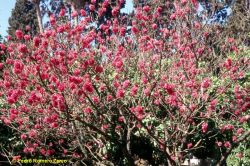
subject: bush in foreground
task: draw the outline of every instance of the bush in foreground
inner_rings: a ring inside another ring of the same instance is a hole
[[[232,150],[249,137],[250,131],[243,127],[249,124],[249,57],[239,48],[233,38],[227,38],[217,46],[216,54],[213,46],[207,40],[214,41],[208,28],[195,21],[194,14],[195,2],[191,3],[184,1],[164,6],[160,2],[153,5],[137,9],[132,20],[131,33],[127,33],[128,26],[122,23],[122,19],[119,15],[119,5],[113,8],[112,12],[114,19],[101,25],[99,30],[87,28],[92,22],[83,10],[79,13],[83,16],[79,22],[75,24],[65,21],[62,10],[61,16],[57,23],[54,16],[50,16],[51,28],[33,38],[21,31],[16,31],[16,40],[11,40],[5,45],[1,44],[2,51],[6,56],[6,61],[0,64],[2,75],[0,82],[1,96],[1,103],[7,107],[1,110],[1,119],[4,124],[18,131],[24,147],[22,154],[27,157],[38,156],[49,158],[60,156],[74,162],[79,161],[89,165],[99,163],[122,165],[133,165],[140,159],[152,164],[180,165],[192,153],[200,158],[210,157],[215,159],[216,164],[221,165],[225,162]],[[169,21],[166,26],[159,20],[163,16],[163,7],[171,7],[168,13],[164,13]],[[215,33],[219,34],[221,29],[215,28]],[[15,153],[10,155],[19,155],[20,151]],[[105,1],[102,8],[105,12]]]

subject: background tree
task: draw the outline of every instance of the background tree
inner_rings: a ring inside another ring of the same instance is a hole
[[[65,9],[66,13],[69,17],[70,20],[73,13],[73,15],[77,12],[78,14],[82,13],[79,10],[84,9],[86,13],[86,16],[90,15],[92,19],[93,20],[97,21],[98,25],[96,26],[99,26],[102,22],[103,24],[106,20],[110,20],[112,17],[112,9],[117,5],[119,5],[119,9],[121,9],[125,7],[125,2],[127,1],[118,1],[114,0],[108,1],[107,6],[102,6],[102,4],[103,0],[98,0],[94,1],[88,0],[42,0],[40,1],[41,15],[43,17],[49,16],[52,14],[56,17],[58,17],[59,13],[60,13],[61,9]],[[93,6],[95,10],[90,10],[90,6]],[[78,17],[74,17],[75,20],[78,20]],[[102,16],[98,15],[98,14],[102,13]]]
[[[15,31],[19,29],[23,31],[27,31],[26,26],[28,25],[30,28],[29,32],[33,35],[37,34],[38,30],[38,24],[36,16],[36,12],[35,8],[33,4],[27,0],[17,0],[14,8],[12,11],[11,17],[9,19],[9,23],[8,34],[14,37]]]
[[[40,5],[41,0],[30,0],[34,5],[35,6],[36,14],[38,22],[39,30],[41,34],[43,31],[43,25],[42,16],[41,12]]]

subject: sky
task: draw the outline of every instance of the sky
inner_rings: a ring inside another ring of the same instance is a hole
[[[131,13],[133,9],[133,0],[126,0],[125,8],[120,11],[126,13]],[[1,1],[2,0],[0,0],[0,1]]]
[[[8,24],[8,19],[11,15],[11,12],[15,5],[15,1],[17,0],[0,0],[0,34],[3,36],[7,36],[7,30],[9,25]],[[121,12],[130,13],[133,9],[133,5],[132,0],[127,0],[126,3],[125,8],[121,10],[123,11]]]
[[[14,9],[15,3],[16,0],[0,0],[0,33],[2,36],[6,36],[7,34],[7,32],[6,32],[8,28],[8,19],[11,15],[11,11],[13,7]]]

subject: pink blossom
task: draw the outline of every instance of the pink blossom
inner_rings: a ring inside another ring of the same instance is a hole
[[[119,7],[114,7],[112,11],[112,15],[115,16],[117,16],[119,12]]]
[[[40,38],[36,37],[34,37],[33,40],[34,46],[37,47],[38,47],[41,41],[40,42]]]
[[[8,35],[7,38],[8,41],[12,40],[12,37]]]
[[[3,69],[4,64],[2,63],[0,63],[0,70]]]
[[[52,106],[59,109],[59,110],[63,111],[65,108],[64,97],[60,94],[53,94],[51,97]]]
[[[148,82],[147,78],[145,77],[143,77],[141,81],[142,81],[143,84],[147,84]]]
[[[50,23],[51,25],[55,25],[56,21],[55,17],[52,13],[49,18],[50,19]]]
[[[91,4],[89,6],[90,11],[94,11],[95,10],[95,6]]]
[[[123,122],[124,121],[124,117],[122,116],[121,115],[118,119],[119,122]]]
[[[0,43],[0,46],[1,50],[6,50],[6,46],[4,44]]]
[[[188,143],[187,146],[188,150],[189,149],[193,147],[193,144],[192,143]]]
[[[125,91],[122,89],[118,89],[116,94],[116,98],[119,98],[117,99],[122,98],[125,96]]]
[[[218,141],[220,142],[217,142],[217,146],[220,147],[222,146],[222,142]]]
[[[243,153],[241,152],[237,153],[236,155],[240,160],[243,156]]]
[[[16,38],[20,40],[21,39],[23,38],[23,32],[20,30],[16,30],[16,34],[15,32],[16,36]]]
[[[157,9],[156,9],[158,13],[161,13],[162,12],[162,8],[161,7],[157,7]]]
[[[229,70],[232,66],[232,60],[233,59],[229,58],[224,62],[224,67],[228,69]]]
[[[123,66],[123,62],[120,60],[119,60],[115,62],[115,66],[117,69],[121,69]]]
[[[3,121],[6,125],[10,125],[11,121],[9,119],[5,118],[4,117]]]
[[[229,141],[227,141],[224,143],[224,147],[229,148],[231,147],[231,145]]]
[[[18,112],[16,109],[12,108],[10,110],[11,115],[12,114],[16,114],[17,116]]]
[[[58,34],[59,33],[63,33],[65,31],[65,27],[63,26],[59,26],[57,29]]]
[[[185,0],[181,0],[182,5],[187,5],[185,4],[189,1]]]
[[[165,91],[170,95],[174,95],[175,94],[174,85],[170,84],[165,84],[164,87]]]
[[[33,138],[37,137],[37,131],[33,130],[32,129],[29,133],[29,138]]]
[[[21,159],[21,156],[19,155],[17,156],[13,156],[13,161],[17,161]]]
[[[143,92],[145,96],[149,96],[151,92],[151,88],[149,87],[148,87],[144,89]]]
[[[110,95],[107,95],[107,101],[111,101],[113,99],[112,95],[108,94]]]
[[[172,14],[171,14],[170,18],[171,20],[175,20],[176,18],[176,14],[174,13]]]
[[[202,132],[205,133],[207,132],[208,128],[208,124],[205,122],[203,122],[202,125]]]
[[[150,11],[150,7],[147,5],[148,6],[144,6],[143,9],[145,12],[149,12]]]
[[[21,134],[21,139],[24,140],[28,137],[27,136],[26,134]]]
[[[53,113],[51,116],[51,118],[53,121],[57,121],[58,119],[58,114],[57,113]]]
[[[24,65],[22,61],[16,60],[14,63],[14,67],[13,72],[16,74],[20,74],[22,71],[23,73]]]
[[[96,65],[95,70],[97,73],[102,73],[103,71],[103,67],[101,66],[97,66]]]
[[[211,80],[207,78],[203,80],[205,81],[202,82],[202,87],[206,89],[207,88],[211,85]]]
[[[103,130],[107,130],[109,127],[109,125],[108,124],[104,124],[103,126],[102,124],[102,128]]]
[[[91,83],[91,82],[88,81],[84,83],[83,88],[84,90],[88,92],[93,93],[94,89]]]
[[[232,139],[233,142],[236,142],[237,140],[237,136],[233,136]]]
[[[140,31],[134,26],[132,26],[131,31],[134,33],[132,34],[136,34]]]
[[[80,10],[81,16],[85,17],[86,15],[86,11],[82,9]]]
[[[76,11],[72,11],[74,12],[70,15],[74,18],[78,16],[78,12]]]
[[[23,150],[23,151],[25,154],[29,153],[29,148],[26,148],[26,146]]]
[[[156,30],[157,28],[157,24],[152,24],[152,29]]]
[[[139,114],[144,114],[144,108],[141,106],[139,105],[134,108],[138,115]]]
[[[98,104],[100,101],[98,96],[94,96],[92,99],[95,104]]]
[[[121,27],[120,30],[120,34],[121,36],[125,36],[126,30],[126,28],[125,27]]]
[[[64,8],[62,8],[59,14],[60,17],[63,17],[65,15],[66,11]]]
[[[23,53],[27,53],[28,51],[27,46],[24,44],[22,44],[18,46],[18,48],[19,52]]]
[[[50,150],[47,150],[47,155],[50,156],[54,154],[55,152],[56,151],[52,149],[48,149]]]
[[[30,31],[31,29],[32,28],[28,25],[27,24],[25,28],[27,30],[25,31]]]
[[[41,127],[41,125],[37,124],[33,127],[36,129],[40,129]]]
[[[93,111],[89,106],[87,109],[86,107],[83,111],[84,113],[89,114],[93,112]]]
[[[102,92],[104,91],[106,86],[103,84],[101,84],[99,90],[100,88],[101,93]]]
[[[64,83],[61,83],[60,85],[59,83],[58,90],[62,92],[63,91],[65,90],[66,86]]]
[[[160,100],[156,99],[155,101],[154,99],[154,104],[156,105],[160,105]]]
[[[27,41],[29,41],[31,38],[31,36],[29,35],[24,35],[24,39]]]
[[[133,97],[134,96],[137,94],[138,88],[135,84],[131,89],[130,93]]]
[[[239,128],[237,131],[237,134],[240,135],[244,132],[244,129],[243,128]]]
[[[57,128],[58,127],[58,123],[56,122],[52,122],[50,125],[51,128]]]
[[[197,8],[198,4],[197,0],[191,0],[191,2],[194,6],[195,7]]]
[[[215,99],[211,101],[210,104],[210,108],[213,110],[215,110],[215,108],[217,104],[218,101]]]
[[[123,89],[127,89],[130,84],[130,80],[126,80],[122,83],[122,87]]]

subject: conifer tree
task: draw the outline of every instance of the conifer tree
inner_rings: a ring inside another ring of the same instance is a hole
[[[27,0],[17,0],[14,8],[12,11],[11,17],[9,19],[9,26],[8,31],[9,35],[14,36],[17,29],[24,31],[28,31],[29,29],[29,32],[32,36],[38,33],[38,24],[37,19],[35,6],[29,1]],[[26,27],[29,26],[29,28]]]

